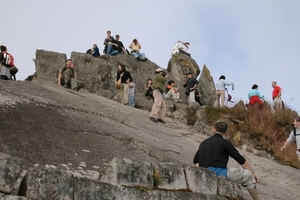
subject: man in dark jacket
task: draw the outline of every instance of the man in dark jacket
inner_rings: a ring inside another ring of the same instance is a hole
[[[239,153],[232,143],[224,138],[227,133],[228,126],[224,121],[216,123],[213,136],[205,140],[201,143],[197,152],[194,157],[193,162],[196,166],[206,168],[210,170],[215,172],[217,176],[223,176],[227,177],[231,180],[241,184],[248,189],[249,192],[253,199],[257,200],[259,199],[256,187],[257,178],[255,173],[248,161]],[[227,169],[228,159],[229,161],[229,156],[236,160],[243,168],[233,168]]]
[[[186,74],[187,78],[187,80],[185,84],[182,86],[186,87],[186,95],[188,95],[188,103],[195,102],[196,102],[195,99],[195,89],[196,89],[198,85],[198,81],[194,78],[193,73],[193,71],[192,73],[191,71]]]

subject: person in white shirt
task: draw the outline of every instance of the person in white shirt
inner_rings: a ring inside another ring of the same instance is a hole
[[[228,82],[224,80],[227,78],[223,75],[221,75],[217,84],[216,85],[216,99],[214,105],[214,107],[221,107],[221,109],[224,105],[225,99],[225,87],[227,86],[231,86],[229,85],[233,86],[234,84],[232,82]],[[221,99],[221,103],[220,101]]]

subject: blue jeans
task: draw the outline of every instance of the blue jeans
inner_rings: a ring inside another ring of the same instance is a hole
[[[128,99],[128,105],[134,107],[135,107],[135,97],[134,96],[130,96],[129,94]]]
[[[109,43],[107,50],[107,54],[110,55],[117,55],[119,53],[118,50],[114,50],[112,45],[110,44]]]
[[[145,54],[143,53],[135,52],[130,53],[134,56],[134,58],[140,57],[143,58],[145,57]]]

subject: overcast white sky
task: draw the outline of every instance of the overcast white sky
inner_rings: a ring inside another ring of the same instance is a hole
[[[171,50],[177,40],[188,41],[191,45],[191,54],[201,69],[206,64],[216,82],[222,73],[226,76],[226,80],[234,82],[235,90],[230,92],[234,100],[247,100],[247,95],[253,84],[258,84],[260,92],[270,101],[272,89],[271,83],[274,79],[283,89],[282,99],[293,109],[300,110],[298,86],[300,55],[300,1],[296,0],[218,0],[94,0],[26,0],[2,0],[0,9],[1,19],[0,44],[6,45],[9,51],[15,58],[15,64],[19,68],[18,79],[22,80],[35,72],[35,66],[31,59],[35,57],[36,48],[63,53],[66,53],[69,58],[71,51],[84,52],[95,43],[103,50],[102,44],[107,30],[111,30],[113,35],[119,34],[122,42],[127,48],[133,38],[137,38],[142,46],[142,50],[149,59],[163,68],[167,68]]]

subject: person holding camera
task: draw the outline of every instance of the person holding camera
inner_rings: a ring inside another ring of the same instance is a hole
[[[137,39],[134,39],[132,43],[129,46],[130,50],[131,48],[131,53],[134,57],[136,59],[139,61],[145,61],[148,59],[146,58],[144,53],[140,53],[141,46]]]
[[[165,101],[163,95],[163,90],[165,82],[167,79],[167,75],[162,68],[157,68],[155,74],[156,72],[156,74],[153,79],[153,91],[154,103],[151,110],[149,118],[150,120],[156,123],[159,122],[165,124],[164,117],[166,110],[166,106]]]

